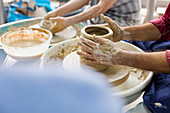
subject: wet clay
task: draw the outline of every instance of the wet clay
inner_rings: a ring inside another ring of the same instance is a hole
[[[93,40],[93,36],[94,34],[98,37],[102,38],[111,39],[112,35],[113,35],[113,31],[109,28],[101,25],[91,25],[87,26],[83,28],[82,27],[81,33],[82,37],[92,40]],[[94,64],[89,62],[85,62],[85,61],[81,56],[80,58],[80,62],[88,65],[89,66],[90,66],[96,70],[99,71],[103,71],[109,68],[110,66],[111,65],[98,64]]]
[[[20,39],[22,40],[11,41],[13,42],[8,43],[8,46],[13,47],[19,47],[23,48],[28,47],[35,46],[40,44],[44,42],[40,40],[24,39]]]
[[[54,26],[52,22],[49,20],[42,20],[40,23],[40,27],[45,29],[49,30]]]
[[[97,36],[105,35],[109,33],[106,29],[93,27],[90,27],[86,29],[85,30],[86,33],[91,35],[95,34]]]
[[[130,68],[126,66],[116,65],[112,65],[114,66],[110,66],[107,70],[103,71],[99,71],[102,73],[107,77],[109,82],[113,83],[114,85],[118,85],[122,83],[128,78],[128,74],[130,70]],[[65,57],[63,61],[63,65],[64,69],[69,70],[75,70],[75,71],[83,69],[84,70],[86,70],[91,69],[91,65],[90,67],[87,66],[90,66],[84,63],[81,63],[80,58],[80,56],[75,52],[77,51],[73,52],[69,54]],[[96,69],[97,68],[93,69],[96,70]]]

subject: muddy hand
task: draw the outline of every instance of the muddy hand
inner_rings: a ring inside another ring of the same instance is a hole
[[[110,18],[106,16],[105,17],[102,13],[101,18],[108,23],[108,27],[110,27],[111,28],[113,32],[113,36],[111,40],[114,41],[119,41],[123,39],[124,32],[118,24]]]
[[[49,18],[53,18],[58,16],[57,12],[54,10],[55,11],[51,11],[46,14],[43,18],[44,20],[48,20]]]
[[[67,23],[67,19],[64,17],[54,17],[56,18],[52,18],[48,19],[50,20],[54,23],[54,27],[53,25],[52,29],[49,30],[53,33],[55,33],[61,31],[68,27],[70,25],[68,21]]]
[[[81,48],[84,51],[79,51],[76,53],[80,55],[85,58],[86,58],[87,62],[91,61],[89,62],[93,63],[100,64],[110,65],[113,65],[112,59],[114,59],[114,57],[118,54],[121,49],[113,42],[107,39],[99,38],[94,36],[94,38],[93,36],[94,41],[92,41],[88,39],[82,37],[80,43],[78,43]]]

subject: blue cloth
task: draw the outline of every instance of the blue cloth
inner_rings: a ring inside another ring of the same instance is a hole
[[[121,100],[116,96],[111,95],[109,91],[108,92],[108,87],[110,87],[107,82],[107,79],[100,74],[95,72],[68,72],[62,69],[44,71],[36,69],[32,70],[28,69],[19,69],[24,71],[22,72],[7,70],[0,70],[0,113],[120,113],[122,106]]]
[[[35,1],[37,6],[42,7],[46,7],[47,11],[48,12],[53,10],[55,8],[51,7],[50,0],[33,0]]]
[[[131,43],[137,46],[143,50],[146,51],[153,51],[151,52],[158,51],[163,51],[169,49],[170,49],[170,41],[163,42],[157,41],[135,41]]]
[[[28,2],[24,1],[20,0],[22,1],[17,2],[19,3],[14,3],[10,5],[9,4],[8,17],[8,22],[13,22],[17,20],[20,20],[32,18],[32,17],[27,16],[19,13],[15,10],[18,8],[22,8],[21,5],[23,2],[26,3]],[[31,1],[35,1],[37,6],[41,7],[45,7],[48,13],[50,11],[53,11],[51,10],[55,8],[52,8],[50,4],[50,0],[33,0]],[[26,8],[31,11],[35,11],[37,9],[32,9],[29,7]]]
[[[170,73],[154,73],[153,78],[151,82],[145,89],[145,93],[143,97],[145,105],[154,113],[170,113]],[[170,41],[165,42],[155,41],[149,41],[145,42],[141,41],[135,41],[131,43],[137,46],[145,51],[163,51],[169,49],[170,49]],[[160,105],[162,106],[159,106]]]
[[[27,19],[31,18],[33,18],[19,13],[15,10],[20,7],[21,7],[22,1],[19,1],[21,2],[11,4],[10,6],[9,4],[8,15],[8,22],[13,22],[19,20]]]

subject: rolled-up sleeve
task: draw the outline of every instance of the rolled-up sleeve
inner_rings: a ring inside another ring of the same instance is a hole
[[[169,3],[164,15],[157,19],[150,22],[152,23],[157,27],[161,34],[161,37],[159,41],[166,41],[170,40],[170,3]],[[166,55],[167,61],[170,65],[170,50],[166,50]]]
[[[152,23],[157,27],[161,34],[160,42],[161,41],[166,41],[170,40],[170,2],[169,4],[164,15],[157,19],[150,22]]]

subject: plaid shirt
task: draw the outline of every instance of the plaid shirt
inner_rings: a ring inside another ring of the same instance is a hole
[[[158,19],[151,21],[151,23],[153,23],[158,29],[162,35],[161,36],[160,42],[161,41],[166,41],[170,40],[170,2],[166,10],[165,14]],[[170,64],[170,50],[167,50],[166,53],[168,63]]]
[[[140,14],[141,4],[140,0],[117,0],[115,4],[103,15],[108,16],[117,23],[121,26],[123,27],[124,26],[134,25],[137,24],[141,24],[141,19]],[[93,24],[105,23],[104,22],[100,17],[99,17],[97,17],[92,19],[89,21]],[[100,0],[91,0],[91,6],[96,5],[99,1]]]

